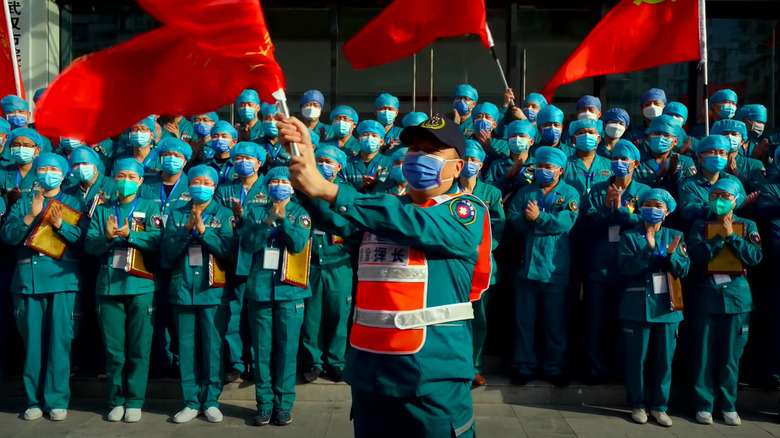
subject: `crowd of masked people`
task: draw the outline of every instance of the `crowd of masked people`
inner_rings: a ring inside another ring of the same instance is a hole
[[[262,102],[254,90],[245,90],[233,104],[240,123],[220,120],[216,112],[190,116],[150,116],[105,141],[90,146],[75,138],[46,138],[34,130],[27,102],[11,94],[0,101],[6,119],[0,119],[1,271],[4,367],[19,367],[27,400],[23,419],[66,419],[72,373],[105,374],[108,388],[107,421],[140,421],[149,376],[175,376],[181,380],[182,409],[172,419],[182,424],[203,413],[210,422],[223,421],[218,400],[224,384],[243,377],[256,383],[256,425],[291,423],[296,381],[312,382],[321,377],[340,382],[343,377],[358,257],[393,258],[393,253],[359,253],[359,243],[318,228],[309,215],[305,196],[294,193],[287,167],[292,155],[279,142],[278,105]],[[673,425],[666,412],[673,378],[690,394],[688,408],[700,423],[712,424],[714,413],[728,425],[740,425],[736,402],[742,353],[751,338],[743,370],[776,390],[780,373],[777,277],[772,268],[780,243],[780,173],[777,169],[780,133],[767,126],[767,109],[761,104],[740,104],[736,92],[723,89],[710,96],[706,122],[688,121],[688,109],[656,87],[643,92],[635,108],[606,107],[596,96],[582,96],[567,121],[563,111],[534,92],[515,105],[512,90],[506,90],[502,106],[482,101],[473,86],[459,85],[446,117],[458,124],[467,144],[458,187],[482,200],[490,212],[494,262],[490,289],[474,304],[473,335],[474,385],[484,385],[482,355],[488,337],[501,339],[501,353],[511,357],[511,383],[521,386],[536,378],[564,387],[573,379],[588,384],[624,382],[633,421]],[[376,97],[372,117],[362,120],[351,106],[335,106],[327,113],[323,93],[313,89],[300,96],[298,117],[310,130],[320,173],[330,181],[352,186],[362,192],[398,194],[439,186],[442,163],[409,158],[399,136],[404,127],[423,124],[430,116],[420,112],[402,113],[399,99],[386,93]],[[300,254],[310,261],[301,279]]]

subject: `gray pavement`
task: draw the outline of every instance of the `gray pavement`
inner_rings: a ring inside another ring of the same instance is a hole
[[[251,419],[254,414],[254,403],[247,401],[228,401],[221,404],[225,418],[222,424],[209,424],[203,416],[180,426],[170,420],[180,407],[178,402],[170,400],[155,400],[148,402],[141,422],[135,424],[109,423],[105,420],[107,409],[103,401],[96,399],[74,399],[66,421],[53,422],[45,418],[30,422],[21,419],[19,410],[24,401],[18,398],[0,400],[0,437],[27,438],[102,438],[125,437],[152,438],[275,437],[330,438],[347,438],[352,436],[352,428],[349,419],[350,402],[297,402],[293,414],[294,423],[286,427],[266,426],[260,428],[251,426]],[[677,437],[681,438],[698,437],[780,437],[780,427],[773,412],[753,411],[741,412],[744,425],[737,427],[725,426],[718,417],[714,426],[701,426],[685,413],[669,412],[675,422],[672,428],[664,428],[652,423],[640,425],[632,423],[627,409],[584,405],[543,405],[476,404],[477,434],[481,437],[543,438],[564,437]]]

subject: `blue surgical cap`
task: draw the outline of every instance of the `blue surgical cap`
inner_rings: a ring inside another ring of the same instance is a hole
[[[481,114],[487,114],[491,116],[496,123],[499,119],[499,111],[497,107],[492,103],[488,102],[484,102],[476,105],[473,111],[472,110],[472,115],[476,117]]]
[[[113,166],[113,170],[114,174],[115,174],[121,171],[129,171],[134,173],[140,177],[144,177],[144,166],[140,163],[134,158],[130,157],[117,160]]]
[[[402,121],[402,125],[404,128],[410,126],[416,126],[427,120],[428,120],[428,116],[422,112],[410,112],[403,117]]]
[[[645,192],[640,196],[639,203],[640,206],[649,200],[654,200],[662,202],[666,206],[670,213],[674,211],[677,205],[676,202],[669,192],[663,189],[655,188]]]
[[[235,101],[235,106],[239,106],[243,102],[251,102],[260,105],[260,100],[258,94],[255,90],[249,89],[245,89],[237,98]]]
[[[670,102],[665,106],[663,110],[663,114],[668,115],[676,115],[682,117],[683,121],[683,124],[687,122],[688,115],[688,111],[687,107],[683,104],[679,102]]]
[[[274,115],[278,113],[279,111],[278,105],[274,104],[268,104],[264,102],[261,105],[261,113],[262,117],[264,117],[270,115]]]
[[[311,102],[317,102],[322,107],[324,107],[324,102],[325,102],[323,94],[318,90],[309,90],[304,92],[299,100],[299,104],[301,107],[305,104]]]
[[[736,208],[740,207],[744,201],[744,189],[737,178],[726,178],[720,177],[718,181],[709,188],[709,194],[717,190],[721,190],[734,196],[735,198]]]
[[[652,88],[647,90],[642,94],[641,99],[641,104],[648,102],[646,101],[658,100],[662,102],[666,106],[667,100],[664,90],[656,88]]]
[[[362,136],[363,134],[368,132],[376,134],[383,138],[386,133],[385,128],[378,122],[374,120],[366,120],[358,123],[357,130],[358,136]]]
[[[398,160],[402,160],[406,157],[405,156],[408,151],[408,147],[403,147],[398,149],[392,154],[391,159],[393,163]],[[777,149],[780,150],[780,148]]]
[[[541,146],[535,151],[534,158],[537,163],[542,163],[551,164],[558,167],[564,167],[567,161],[567,157],[565,153],[559,149],[547,146]]]
[[[712,134],[703,138],[697,143],[696,148],[696,153],[699,154],[710,150],[719,149],[726,151],[727,153],[730,152],[731,147],[729,139],[724,136],[720,135],[716,135]]]
[[[160,155],[166,152],[171,151],[181,154],[185,157],[186,160],[191,160],[193,151],[190,144],[184,141],[177,138],[169,137],[162,140],[157,146]]]
[[[646,130],[646,134],[650,135],[650,134],[658,132],[674,135],[675,137],[679,135],[681,129],[680,121],[671,116],[663,114],[652,119],[649,126]]]
[[[584,107],[594,107],[600,111],[602,110],[601,100],[597,97],[589,95],[584,95],[586,96],[581,97],[576,104],[576,111]]]
[[[729,101],[733,102],[736,104],[738,101],[737,93],[732,90],[728,89],[723,89],[716,92],[710,97],[709,102],[711,105],[714,104]]]
[[[375,109],[377,109],[383,106],[389,106],[399,110],[400,106],[400,103],[398,98],[394,96],[387,93],[383,93],[376,98],[374,103]]]
[[[73,168],[72,167],[78,164],[84,163],[88,163],[93,165],[99,168],[101,163],[99,155],[95,150],[88,146],[78,146],[72,151],[68,160],[69,167]]]
[[[738,120],[728,119],[716,121],[712,126],[710,134],[715,135],[721,134],[725,132],[733,132],[737,133],[741,135],[743,141],[747,139],[747,131],[746,126],[744,122]]]
[[[36,91],[33,97],[33,102],[37,104],[38,101],[46,90],[46,87],[42,88],[41,88]]]
[[[219,117],[217,113],[215,112],[209,112],[207,113],[199,114],[191,118],[191,122],[195,123],[195,118],[199,116],[205,116],[209,118],[214,122],[215,122],[219,121]]]
[[[243,155],[253,157],[263,164],[266,160],[267,154],[264,148],[253,142],[243,141],[237,143],[234,147],[230,149],[230,155],[231,159],[235,160],[238,155]]]
[[[343,115],[349,117],[355,124],[359,123],[359,118],[357,112],[352,108],[348,106],[342,105],[337,107],[331,112],[330,116],[330,120],[332,123],[336,116]]]
[[[19,97],[15,95],[7,95],[0,100],[0,107],[6,115],[10,112],[23,110],[25,111],[29,111],[29,106],[27,102]]]
[[[540,126],[550,123],[558,123],[562,124],[564,119],[564,114],[562,110],[553,105],[547,105],[538,112],[537,119],[537,125]]]
[[[527,120],[516,120],[508,124],[506,128],[506,134],[507,138],[511,138],[511,137],[519,134],[523,134],[531,138],[535,138],[537,134],[537,128],[532,123]]]
[[[620,108],[610,108],[607,112],[603,114],[602,119],[605,124],[612,121],[619,121],[624,123],[628,129],[630,125],[630,118],[628,114],[624,109]]]
[[[469,98],[477,103],[479,96],[477,90],[473,87],[466,84],[461,84],[463,85],[458,85],[455,89],[453,93],[455,98],[460,97],[464,97]]]
[[[612,150],[612,158],[627,158],[633,161],[641,161],[641,156],[639,151],[635,145],[631,142],[627,140],[621,139],[617,141]]]
[[[479,143],[474,140],[466,140],[466,144],[465,151],[463,158],[470,157],[477,158],[480,162],[484,162],[485,156],[485,152],[483,148]]]
[[[318,147],[321,139],[319,134],[309,129],[309,133],[311,138],[312,144],[316,147],[314,148]]]
[[[347,159],[346,155],[343,150],[335,146],[328,144],[320,147],[315,150],[315,158],[324,157],[330,158],[335,161],[340,165],[345,166]]]
[[[31,140],[35,145],[40,147],[42,143],[42,137],[34,129],[30,128],[18,128],[11,131],[5,143],[10,146],[12,144],[13,140],[19,137],[25,137]]]
[[[211,135],[222,133],[226,133],[230,135],[234,139],[238,139],[238,134],[236,129],[228,121],[220,120],[215,123],[211,130]]]
[[[201,164],[193,167],[190,169],[187,175],[191,185],[192,184],[192,180],[197,177],[203,176],[208,178],[212,180],[215,186],[216,184],[217,186],[219,177],[218,176],[217,170],[210,166]]]
[[[38,157],[33,161],[32,169],[34,173],[41,167],[48,166],[52,166],[57,168],[62,171],[63,175],[67,175],[69,170],[68,161],[62,156],[58,154],[50,152],[46,152],[38,155]]]
[[[274,180],[281,179],[289,181],[290,179],[290,174],[288,168],[284,166],[278,166],[269,170],[265,177],[264,182],[266,186],[267,184]]]
[[[750,105],[745,105],[738,109],[736,115],[735,119],[742,120],[757,121],[761,123],[766,123],[767,119],[767,110],[765,106],[758,104],[748,104]]]
[[[3,118],[0,118],[0,133],[7,134],[11,133],[11,128],[9,123],[8,122],[8,121]]]
[[[538,93],[530,93],[523,101],[520,106],[524,106],[528,103],[532,102],[537,104],[541,109],[548,105],[546,98],[542,95]]]
[[[579,129],[589,128],[593,128],[597,130],[600,136],[603,129],[603,123],[601,120],[585,119],[581,119],[573,121],[569,125],[569,135],[574,136]]]

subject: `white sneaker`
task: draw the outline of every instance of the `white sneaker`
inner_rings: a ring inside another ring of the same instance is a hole
[[[112,408],[107,417],[108,421],[111,422],[117,422],[121,421],[124,415],[125,411],[124,407],[122,406],[117,406]]]
[[[53,421],[61,421],[66,419],[67,417],[67,410],[65,409],[52,409],[49,413],[50,419]]]
[[[704,411],[700,411],[696,413],[696,421],[702,424],[711,425],[713,422],[712,418],[712,414],[709,412]]]
[[[179,424],[188,422],[197,417],[198,413],[198,410],[187,407],[183,409],[175,415],[173,421]]]
[[[204,414],[209,422],[214,423],[219,423],[223,421],[223,415],[217,407],[212,406],[205,410]]]
[[[651,411],[651,414],[660,425],[667,427],[671,427],[673,423],[671,419],[665,412],[655,411]]]
[[[736,411],[732,412],[722,412],[723,417],[726,424],[732,426],[737,426],[741,425],[741,419],[737,413]]]
[[[142,412],[140,408],[128,408],[125,413],[124,417],[124,421],[128,423],[132,423],[137,422],[141,419],[142,415]]]
[[[43,413],[41,409],[39,408],[28,408],[24,413],[23,417],[24,419],[29,421],[38,419],[42,417]]]
[[[644,424],[646,423],[648,418],[647,417],[646,411],[643,409],[633,409],[632,412],[631,417],[633,421],[639,424]]]

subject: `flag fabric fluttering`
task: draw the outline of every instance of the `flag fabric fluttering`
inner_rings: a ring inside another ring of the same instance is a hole
[[[9,9],[7,0],[3,0],[3,4],[0,8],[0,51],[3,51],[0,55],[0,98],[7,95],[16,95],[24,99],[25,95],[18,64],[16,61],[16,51],[13,36],[11,32],[11,20],[9,14]]]

